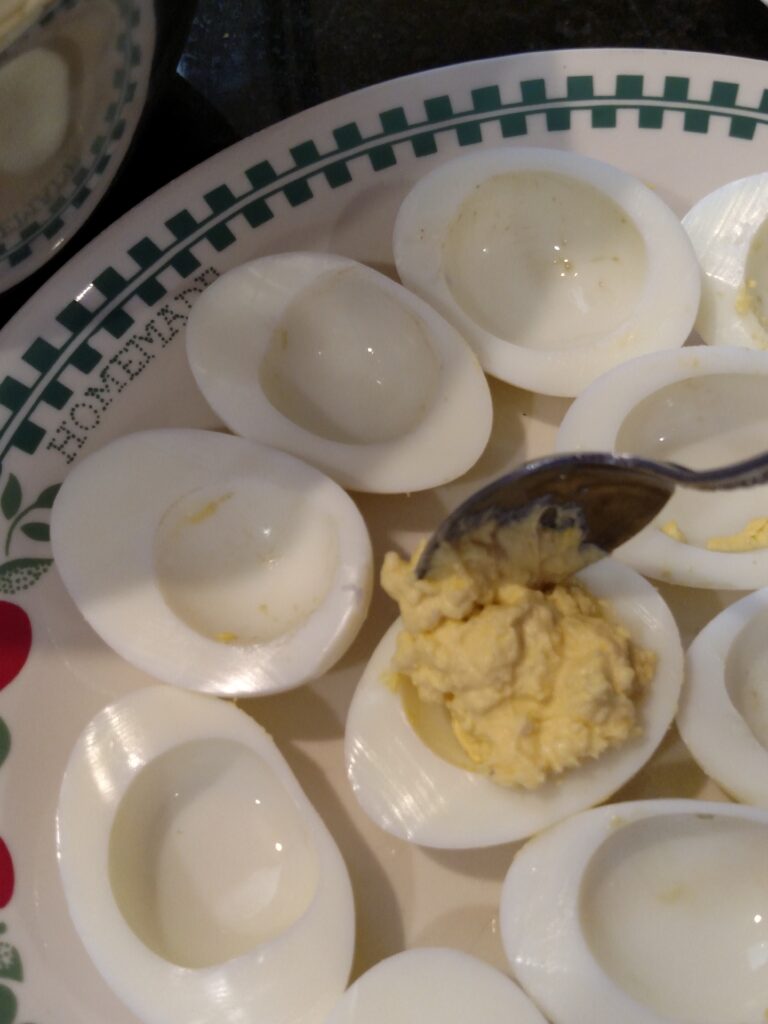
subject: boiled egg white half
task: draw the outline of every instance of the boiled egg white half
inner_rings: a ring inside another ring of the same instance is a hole
[[[58,53],[45,47],[34,47],[0,64],[0,173],[19,176],[33,173],[54,156],[64,142],[70,118],[70,75],[66,60]]]
[[[611,451],[677,463],[698,471],[728,465],[764,452],[768,435],[768,353],[736,348],[693,347],[643,356],[605,374],[576,399],[561,422],[555,443],[558,452]],[[714,539],[736,535],[754,521],[768,515],[768,485],[715,492],[704,492],[680,486],[652,523],[614,552],[615,556],[651,578],[693,587],[735,589],[754,589],[768,584],[768,547],[745,551],[709,550],[706,544]],[[675,523],[684,536],[684,542],[663,532],[662,526]]]
[[[79,461],[62,484],[51,515],[51,539],[55,563],[71,596],[90,625],[122,657],[157,679],[189,689],[225,696],[258,695],[288,689],[322,674],[343,654],[358,632],[366,613],[372,587],[372,556],[367,528],[355,504],[338,485],[314,468],[289,455],[239,437],[191,428],[139,432],[117,439]]]
[[[92,961],[119,998],[146,1024],[238,1024],[246,1020],[285,1024],[322,1024],[346,985],[353,955],[354,912],[350,880],[336,845],[269,735],[250,717],[226,701],[158,686],[138,690],[101,711],[87,726],[72,751],[63,777],[57,815],[57,853],[64,892],[75,927]]]
[[[38,19],[40,18],[46,7],[53,6],[53,0],[0,0],[0,52],[7,48]]]
[[[368,663],[351,702],[346,725],[345,746],[348,779],[363,810],[381,828],[405,840],[429,847],[459,849],[490,846],[522,839],[571,814],[605,800],[634,775],[651,756],[674,718],[682,679],[683,654],[676,624],[667,606],[653,586],[628,567],[605,558],[575,576],[596,596],[607,601],[616,617],[636,643],[657,653],[657,668],[640,711],[641,735],[529,792],[502,786],[485,776],[455,766],[428,748],[411,726],[399,696],[384,683],[401,625],[398,619],[381,640]]]
[[[699,269],[689,241],[674,213],[645,184],[612,166],[574,153],[532,148],[502,148],[464,155],[436,168],[417,183],[401,205],[394,229],[394,260],[403,283],[433,304],[473,345],[486,372],[530,391],[563,396],[578,395],[597,375],[637,354],[683,345],[694,323],[700,296]]]
[[[678,729],[685,743],[702,769],[735,799],[768,809],[768,589],[762,589],[741,599],[717,615],[695,638],[686,655],[686,677],[677,718]]]
[[[501,972],[471,955],[451,949],[426,947],[404,951],[379,962],[353,983],[327,1019],[326,1024],[464,1024],[474,1019],[487,1024],[546,1024],[544,1018],[517,985]]]
[[[701,199],[684,217],[682,223],[691,240],[703,273],[701,303],[695,328],[706,343],[714,345],[737,345],[759,349],[768,348],[768,173],[761,173],[728,183]]]
[[[387,493],[423,490],[459,477],[477,461],[487,442],[493,419],[488,383],[470,347],[431,307],[384,275],[352,260],[324,253],[287,253],[258,259],[228,271],[203,292],[192,309],[186,329],[188,359],[201,392],[218,415],[235,432],[286,450],[316,465],[348,489]]]
[[[579,814],[534,838],[515,856],[503,886],[499,913],[502,941],[515,978],[554,1024],[764,1024],[768,998],[768,812],[752,808],[691,800],[652,800],[611,805]]]

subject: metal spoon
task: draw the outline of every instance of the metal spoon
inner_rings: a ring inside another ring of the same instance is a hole
[[[434,553],[443,542],[452,542],[492,520],[501,525],[526,518],[535,509],[541,509],[540,525],[554,529],[578,525],[583,532],[584,564],[594,560],[594,547],[607,554],[635,535],[652,520],[665,505],[678,485],[704,490],[729,489],[768,483],[768,452],[732,465],[710,470],[696,471],[676,464],[599,452],[555,455],[530,461],[474,493],[447,516],[429,540],[416,566],[416,577],[423,578],[429,571]],[[586,553],[592,545],[591,556]]]

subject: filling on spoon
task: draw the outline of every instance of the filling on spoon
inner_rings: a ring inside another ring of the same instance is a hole
[[[437,754],[463,767],[487,774],[499,784],[531,789],[640,733],[639,705],[655,670],[655,654],[636,645],[605,604],[570,576],[585,564],[582,531],[576,526],[553,530],[542,525],[540,509],[524,519],[500,526],[492,521],[450,544],[444,543],[435,554],[429,574],[418,580],[415,571],[421,548],[408,562],[392,551],[385,556],[381,576],[382,587],[399,605],[403,625],[387,682],[399,690],[412,726]]]

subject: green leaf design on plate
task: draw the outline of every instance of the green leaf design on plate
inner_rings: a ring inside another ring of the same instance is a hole
[[[60,488],[61,484],[55,484],[47,487],[42,491],[30,509],[49,509],[52,507],[57,494]]]
[[[2,941],[0,944],[0,978],[4,978],[19,981],[23,981],[23,970],[20,956],[18,951],[11,943]]]
[[[0,717],[0,766],[4,762],[8,755],[11,745],[11,734],[9,729],[4,720]],[[6,929],[4,925],[0,927],[0,933]]]
[[[0,506],[6,518],[11,521],[5,537],[4,553],[8,557],[12,544],[12,540],[17,529],[34,541],[49,543],[50,535],[48,524],[39,522],[20,525],[30,512],[40,509],[51,509],[61,485],[57,484],[47,486],[41,491],[36,500],[24,508],[21,508],[22,493],[20,484],[15,476],[11,474],[0,497]]]
[[[12,1024],[15,1019],[17,1010],[17,1001],[16,997],[11,989],[4,985],[0,985],[0,1024]]]
[[[20,484],[16,476],[11,473],[0,496],[0,507],[5,518],[10,520],[16,515],[20,508],[22,499],[22,492]]]
[[[50,529],[47,523],[28,523],[21,527],[21,532],[29,538],[36,541],[48,542],[50,539]]]
[[[13,594],[27,589],[36,583],[44,574],[52,562],[52,558],[21,558],[10,560],[0,565],[0,594]],[[3,1020],[0,1016],[0,1024],[3,1024]]]

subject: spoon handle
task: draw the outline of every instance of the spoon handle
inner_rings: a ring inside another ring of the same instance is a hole
[[[768,451],[731,465],[708,470],[693,470],[674,463],[654,463],[639,459],[638,464],[653,471],[657,475],[687,487],[704,490],[715,490],[730,489],[768,483]]]

